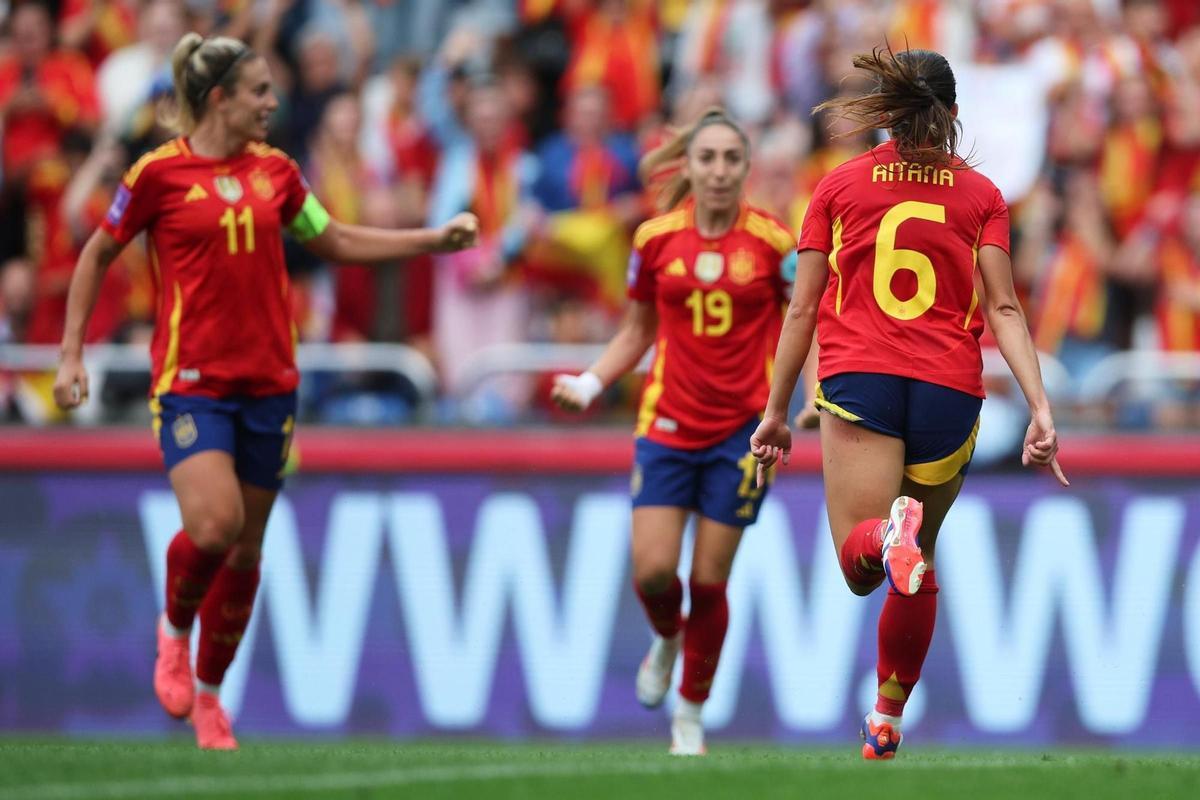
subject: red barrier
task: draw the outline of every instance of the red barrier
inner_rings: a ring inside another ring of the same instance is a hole
[[[632,438],[627,431],[608,429],[546,428],[519,430],[410,429],[406,430],[308,428],[296,435],[303,472],[369,473],[374,472],[567,472],[581,474],[604,474],[628,470],[632,455]],[[155,441],[147,429],[48,429],[0,428],[0,470],[119,471],[161,470],[163,464]],[[1200,437],[1174,437],[1135,435],[1068,435],[1061,461],[1068,475],[1121,474],[1200,476]],[[797,435],[789,469],[814,473],[820,469],[820,448],[814,434]]]

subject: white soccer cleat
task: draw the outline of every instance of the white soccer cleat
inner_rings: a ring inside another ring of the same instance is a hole
[[[917,540],[923,518],[923,504],[913,498],[902,496],[895,500],[891,508],[888,523],[884,533],[882,550],[883,564],[887,579],[893,588],[902,595],[911,596],[917,593],[922,583],[927,567]]]
[[[636,678],[636,694],[638,702],[645,707],[653,709],[661,705],[670,687],[673,670],[681,646],[682,632],[678,632],[675,636],[668,638],[656,635],[647,654],[640,665]]]
[[[704,756],[707,752],[704,739],[704,733],[701,717],[702,704],[689,701],[681,697],[674,711],[671,728],[672,734],[672,743],[669,751],[672,756]]]

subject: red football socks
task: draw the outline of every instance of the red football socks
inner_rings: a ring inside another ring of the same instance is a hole
[[[682,628],[683,622],[681,613],[683,588],[678,576],[673,576],[672,581],[668,588],[662,592],[651,594],[644,593],[640,587],[635,584],[635,590],[651,625],[660,636],[667,638],[675,636]]]
[[[887,594],[878,623],[878,651],[877,674],[879,688],[875,710],[881,714],[900,717],[914,686],[917,682],[933,636],[936,617],[938,588],[934,570],[928,570],[916,595],[905,597],[891,588]]]
[[[725,583],[703,584],[692,582],[689,587],[691,604],[684,630],[682,679],[679,691],[682,697],[692,702],[703,703],[709,695],[728,625],[729,615]]]
[[[879,584],[885,576],[882,563],[882,530],[886,523],[884,519],[868,519],[857,524],[843,544],[839,556],[840,567],[847,579],[856,586],[873,587]]]
[[[195,545],[184,531],[180,530],[170,543],[167,552],[166,597],[165,609],[168,622],[177,629],[185,630],[191,627],[201,603],[225,557],[223,553],[212,553],[201,550]]]
[[[250,569],[237,569],[225,564],[218,573],[200,609],[201,631],[195,673],[198,680],[206,684],[219,685],[232,661],[249,622],[259,581],[259,569],[257,565]]]

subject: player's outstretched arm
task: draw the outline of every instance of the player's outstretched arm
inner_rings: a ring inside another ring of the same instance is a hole
[[[790,453],[791,435],[787,417],[790,400],[812,345],[820,299],[827,281],[827,255],[817,250],[804,250],[799,255],[792,297],[787,310],[775,356],[772,384],[764,417],[751,439],[751,450],[759,462],[759,485],[763,481],[765,469],[782,457],[785,463]]]
[[[1002,248],[986,244],[979,251],[979,267],[985,292],[984,307],[987,320],[1002,355],[1012,371],[1029,405],[1031,417],[1023,448],[1022,462],[1050,468],[1059,482],[1064,486],[1070,485],[1056,458],[1058,444],[1050,407],[1042,381],[1038,359],[1013,283],[1010,257]]]
[[[74,270],[68,292],[66,318],[61,347],[60,363],[53,389],[55,403],[64,410],[74,408],[88,398],[88,376],[82,362],[82,352],[85,333],[107,268],[124,247],[103,229],[97,229],[85,244]]]
[[[406,229],[389,229],[345,224],[331,219],[321,233],[304,241],[305,246],[322,260],[338,263],[368,263],[388,262],[436,252],[452,252],[472,247],[477,243],[478,221],[474,214],[460,213],[444,225],[434,228]]]
[[[653,302],[631,301],[619,329],[596,362],[580,375],[561,374],[556,375],[550,398],[561,408],[573,411],[585,410],[604,388],[634,368],[655,340],[658,326],[658,315]]]

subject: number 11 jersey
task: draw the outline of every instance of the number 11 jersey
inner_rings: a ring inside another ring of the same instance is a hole
[[[1009,221],[1007,207],[998,189],[983,175],[957,160],[953,166],[925,166],[904,161],[891,141],[837,167],[820,182],[811,201],[800,233],[799,250],[817,250],[828,255],[829,276],[818,317],[819,379],[846,372],[872,372],[914,378],[983,397],[982,358],[978,342],[983,323],[975,279],[979,247],[990,244],[1009,251]]]
[[[293,391],[299,381],[294,359],[295,333],[290,308],[281,232],[286,225],[301,241],[319,232],[329,218],[311,196],[296,164],[281,151],[253,142],[241,153],[222,161],[193,154],[185,138],[178,138],[145,155],[127,171],[102,227],[121,245],[144,230],[158,296],[156,325],[151,347],[153,397],[166,393],[215,397],[272,395]]]

